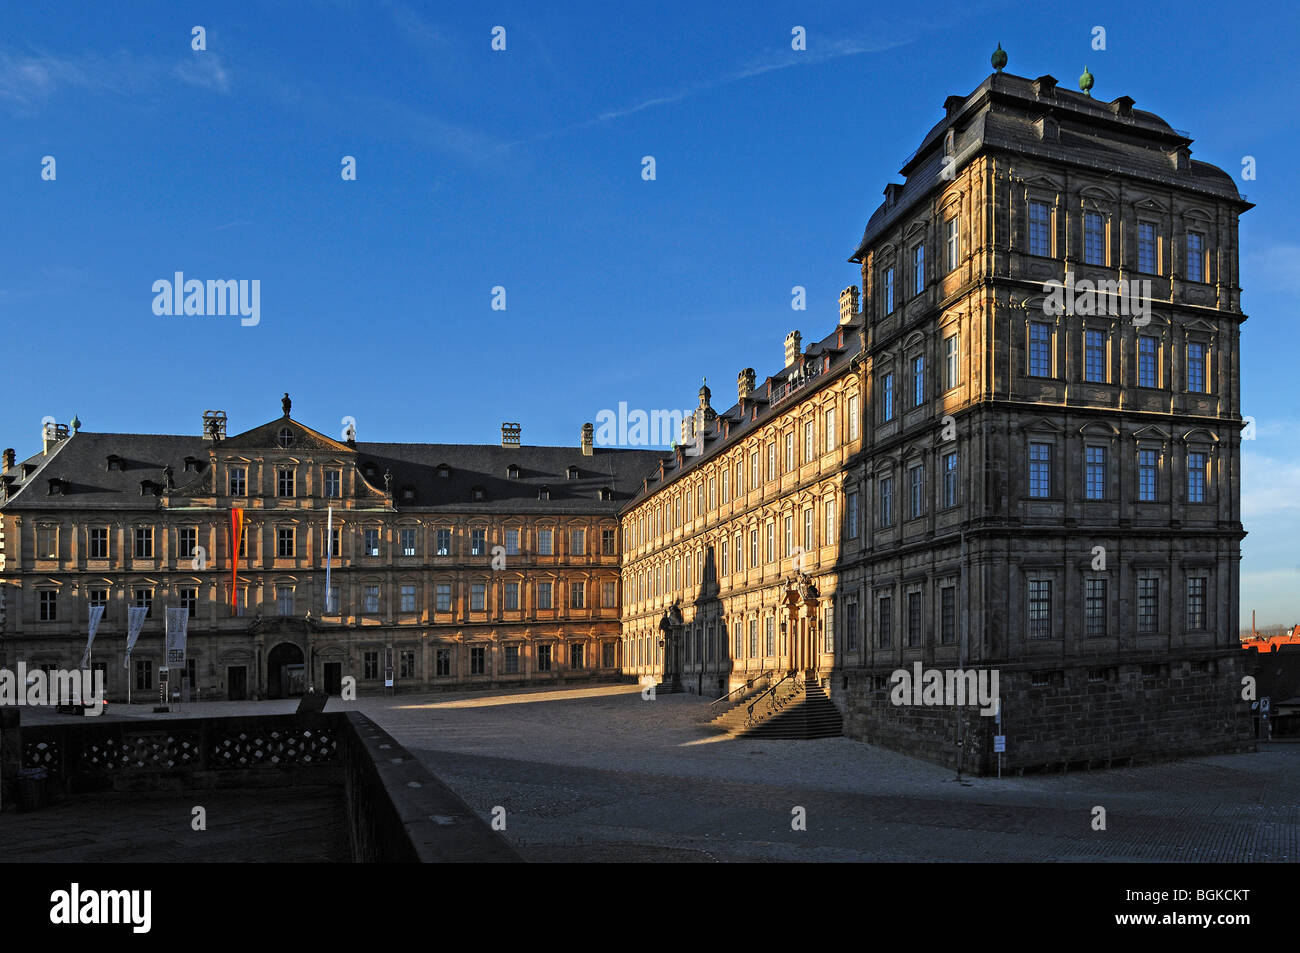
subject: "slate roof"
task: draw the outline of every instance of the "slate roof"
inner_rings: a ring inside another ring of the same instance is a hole
[[[851,322],[841,325],[820,341],[807,345],[803,350],[805,365],[820,369],[826,354],[831,358],[829,369],[801,379],[798,374],[799,363],[780,369],[768,379],[758,379],[742,414],[738,401],[725,411],[718,413],[717,421],[706,426],[702,453],[696,456],[683,455],[680,467],[675,453],[656,454],[655,467],[646,477],[646,489],[639,488],[627,506],[633,506],[713,459],[767,424],[774,417],[784,413],[841,376],[860,353],[863,318],[860,312]],[[664,463],[664,477],[659,479],[658,460]],[[787,394],[784,389],[793,380],[796,390]],[[836,345],[840,330],[843,330],[843,347]],[[730,421],[729,429],[723,427],[726,420]]]
[[[398,509],[454,510],[458,512],[579,513],[616,514],[640,486],[642,476],[658,463],[658,451],[594,447],[592,456],[583,456],[579,447],[518,446],[388,443],[357,443],[358,466],[364,468],[369,461],[376,465],[376,476],[368,482],[382,488],[384,469],[391,469],[393,491]],[[471,501],[474,486],[483,486],[486,499],[480,502]],[[402,488],[410,486],[416,491],[414,502],[402,501]],[[603,486],[612,489],[612,500],[600,501],[598,493]],[[512,463],[519,467],[518,479],[507,478],[507,468]],[[438,477],[438,465],[445,463],[451,468],[448,477]],[[542,486],[549,486],[550,500],[537,499]],[[566,474],[568,466],[577,466],[577,478],[570,480]]]
[[[375,464],[375,476],[366,481],[382,492],[384,470],[391,470],[396,510],[516,513],[615,514],[639,487],[643,475],[658,462],[658,451],[595,448],[592,456],[584,456],[579,446],[559,447],[357,442],[355,448],[329,441],[346,453],[353,453],[362,474],[367,463]],[[4,510],[134,510],[162,508],[162,499],[153,493],[141,494],[141,480],[164,484],[163,467],[172,466],[175,487],[173,507],[185,496],[210,494],[209,440],[199,435],[96,433],[81,431],[55,444],[47,455],[36,454],[0,475],[20,478],[25,463],[35,469],[23,479],[12,481],[19,491],[0,506]],[[342,455],[327,448],[267,448],[271,452]],[[249,447],[245,434],[222,442],[236,450]],[[65,488],[62,495],[49,495],[49,479],[63,480]],[[185,472],[186,456],[202,461],[198,472]],[[122,470],[108,470],[108,455],[120,456]],[[520,467],[518,479],[507,479],[507,468],[512,462]],[[471,491],[478,485],[484,489],[485,500],[473,501]],[[402,499],[404,487],[414,488],[415,500]],[[447,478],[438,476],[438,465],[446,463],[450,469]],[[550,500],[538,499],[540,487],[549,486]],[[612,489],[611,500],[599,499],[603,486]],[[567,480],[567,467],[577,466],[577,479]],[[269,427],[278,431],[282,420],[247,433],[254,434]]]
[[[884,202],[872,213],[863,235],[849,261],[859,261],[867,247],[939,186],[944,156],[943,140],[948,129],[954,127],[954,153],[959,167],[980,151],[1001,150],[1039,157],[1055,162],[1132,175],[1149,181],[1240,202],[1244,209],[1253,207],[1241,197],[1231,176],[1212,164],[1193,159],[1187,172],[1175,171],[1167,153],[1194,141],[1151,112],[1131,108],[1133,100],[1122,96],[1108,103],[1056,85],[1053,77],[1026,78],[1006,73],[993,73],[966,97],[948,97],[949,114],[932,128],[899,172],[906,179],[893,204]],[[1048,115],[1059,124],[1059,140],[1039,138],[1036,120]]]

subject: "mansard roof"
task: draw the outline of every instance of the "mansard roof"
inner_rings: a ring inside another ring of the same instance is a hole
[[[991,74],[967,97],[950,96],[946,102],[947,115],[932,127],[900,170],[905,184],[890,186],[894,201],[883,202],[871,215],[863,235],[849,261],[860,261],[868,247],[905,216],[913,214],[918,204],[941,186],[945,154],[944,140],[950,128],[955,134],[952,151],[958,168],[977,153],[1000,150],[1072,166],[1090,168],[1106,175],[1120,174],[1237,203],[1243,211],[1253,206],[1241,197],[1232,176],[1212,164],[1192,159],[1184,172],[1176,170],[1169,156],[1194,141],[1153,113],[1132,108],[1133,100],[1124,95],[1108,103],[1059,86],[1051,75],[1032,79],[1003,72]],[[1042,135],[1040,123],[1052,122],[1056,136]]]
[[[656,452],[654,471],[644,474],[644,483],[623,509],[636,505],[683,476],[698,469],[804,401],[847,372],[861,352],[863,319],[860,312],[852,321],[839,325],[826,337],[807,346],[795,363],[779,370],[764,381],[756,381],[752,395],[746,401],[743,412],[738,401],[704,427],[703,452],[695,456],[683,455],[680,465],[675,452],[666,455]],[[830,360],[829,370],[821,370],[827,356]],[[663,467],[662,479],[657,464],[661,459]],[[838,343],[842,331],[843,345]]]
[[[382,501],[386,470],[392,473],[392,501],[396,510],[538,514],[615,514],[639,487],[641,477],[659,460],[657,451],[595,448],[589,457],[578,447],[519,446],[507,448],[483,445],[358,442],[355,447],[340,443],[296,422],[281,418],[220,442],[217,453],[253,450],[287,456],[308,453],[354,461],[360,482]],[[172,505],[184,498],[213,495],[210,439],[197,435],[98,433],[80,431],[2,473],[17,491],[5,502],[0,491],[0,509],[36,511],[150,510],[161,508],[166,467],[172,468]],[[275,443],[280,430],[287,425],[296,433],[296,446],[282,449]],[[63,480],[62,494],[48,494],[48,479]],[[539,488],[549,484],[550,499],[539,500]],[[520,468],[517,478],[506,477],[511,462]],[[446,478],[437,474],[441,463],[450,467]],[[118,457],[118,468],[109,469],[108,457]],[[568,467],[577,467],[577,478],[567,479]],[[193,460],[196,470],[185,471],[186,458]],[[482,500],[474,499],[476,487],[482,489]],[[600,499],[604,488],[610,489],[609,499]],[[404,498],[408,487],[414,498]],[[368,465],[374,476],[365,477]]]

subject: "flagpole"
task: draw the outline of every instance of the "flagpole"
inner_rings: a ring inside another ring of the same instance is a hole
[[[325,599],[325,610],[326,614],[331,614],[330,586],[332,555],[332,506],[329,506],[327,516],[327,557],[325,587],[326,588]]]

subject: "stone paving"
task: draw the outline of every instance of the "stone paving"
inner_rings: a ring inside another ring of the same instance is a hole
[[[707,729],[707,703],[692,695],[664,695],[647,702],[634,686],[605,686],[564,691],[364,697],[348,704],[332,699],[328,708],[363,709],[488,819],[496,805],[506,808],[507,836],[532,861],[1092,861],[1295,862],[1300,856],[1300,744],[1263,745],[1260,753],[1206,757],[1122,769],[1017,778],[955,780],[953,771],[888,750],[843,739],[784,741],[733,739]],[[187,717],[292,711],[294,701],[192,704],[168,716],[117,706],[113,717]],[[1106,831],[1092,830],[1093,807],[1106,808]],[[806,811],[806,830],[792,830],[792,810]]]
[[[254,789],[208,789],[185,794],[156,792],[102,793],[76,796],[31,813],[0,814],[0,863],[25,862],[242,862],[348,862],[350,854],[343,796],[337,785],[300,785],[291,787]],[[194,831],[191,825],[195,805],[206,810],[206,830]]]

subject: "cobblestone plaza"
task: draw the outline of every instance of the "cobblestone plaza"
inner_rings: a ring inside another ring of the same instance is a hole
[[[374,719],[486,819],[504,806],[507,837],[528,861],[929,861],[1294,862],[1300,855],[1300,744],[1261,745],[1258,753],[1208,756],[1098,772],[955,779],[954,771],[889,750],[841,738],[809,741],[761,741],[724,737],[704,726],[708,706],[695,695],[660,695],[652,702],[627,685],[559,691],[363,697],[353,704],[331,700],[327,709],[358,708]],[[162,716],[120,706],[112,717],[157,718],[285,713],[296,703],[289,701],[193,704]],[[6,838],[30,821],[11,815],[1,820]],[[1093,830],[1094,807],[1106,808],[1106,831]],[[792,830],[792,810],[806,810],[806,831]],[[178,838],[183,837],[189,815],[177,812]]]

